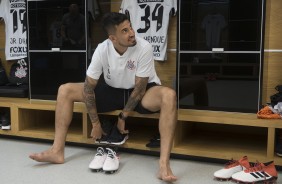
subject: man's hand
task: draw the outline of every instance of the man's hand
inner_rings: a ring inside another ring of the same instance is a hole
[[[91,135],[90,135],[93,140],[95,141],[96,139],[100,139],[103,133],[103,130],[102,130],[100,122],[98,123],[92,123],[92,128]]]
[[[119,118],[118,119],[117,127],[121,134],[127,134],[130,132],[127,130],[125,130],[125,121]]]

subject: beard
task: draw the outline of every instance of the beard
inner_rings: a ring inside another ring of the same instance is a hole
[[[136,40],[128,47],[132,47],[136,45],[137,44]]]
[[[137,41],[135,40],[130,43],[125,43],[127,44],[119,42],[119,45],[123,47],[132,47],[136,45],[137,43]]]

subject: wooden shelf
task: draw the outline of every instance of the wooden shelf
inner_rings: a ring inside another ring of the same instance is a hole
[[[229,135],[221,133],[216,132],[212,133],[202,132],[196,132],[183,139],[179,144],[174,147],[173,152],[175,153],[179,153],[187,155],[199,156],[203,157],[223,159],[229,159],[233,158],[235,159],[240,158],[245,155],[247,155],[253,160],[265,160],[267,152],[266,146],[267,144],[266,140],[266,136],[261,137],[249,135],[250,136],[243,136],[239,134],[235,135]]]
[[[267,127],[282,128],[282,119],[258,119],[256,114],[254,113],[247,113],[233,112],[211,111],[201,110],[183,109],[179,109],[178,112],[178,119],[179,121],[200,122],[223,124],[237,125],[246,126],[263,127]]]
[[[257,119],[256,114],[246,113],[228,112],[182,109],[178,109],[178,124],[176,129],[172,153],[186,155],[229,160],[232,158],[236,159],[246,155],[254,162],[258,160],[262,162],[266,162],[272,160],[277,160],[276,164],[282,165],[282,161],[274,155],[275,130],[282,127],[282,120],[271,120]],[[39,139],[53,140],[55,131],[55,107],[56,103],[53,101],[34,101],[26,99],[18,99],[0,98],[0,108],[10,108],[12,129],[5,131],[0,129],[0,134]],[[146,145],[152,137],[158,133],[158,129],[159,113],[146,115],[133,112],[128,120],[126,125],[130,132],[129,138],[122,147],[124,148],[148,151],[159,151],[159,149],[151,149],[146,147]],[[84,103],[75,103],[73,119],[67,135],[67,141],[85,144],[94,144],[90,137],[90,133],[92,128]],[[103,113],[104,116],[112,116],[116,117],[120,111],[115,111],[108,113]]]
[[[282,166],[282,160],[280,156],[275,155],[273,160],[276,165]],[[271,161],[270,159],[269,161]]]
[[[4,135],[14,135],[12,131],[10,130],[0,130],[0,136],[1,134]]]

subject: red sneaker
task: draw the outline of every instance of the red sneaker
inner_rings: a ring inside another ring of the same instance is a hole
[[[240,172],[236,173],[232,175],[232,179],[238,182],[249,183],[255,183],[263,181],[264,182],[275,182],[277,179],[278,178],[277,171],[276,169],[273,161],[270,162],[265,164],[261,163],[256,164],[255,166]]]

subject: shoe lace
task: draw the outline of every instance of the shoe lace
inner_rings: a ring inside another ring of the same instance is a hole
[[[233,158],[225,164],[225,168],[228,168],[233,167],[237,165],[239,165],[239,164],[238,160],[233,160]]]
[[[103,156],[104,155],[104,151],[103,148],[99,147],[97,148],[97,152],[95,156]]]
[[[248,168],[250,169],[246,169],[247,172],[251,172],[262,171],[263,169],[263,167],[261,163],[258,162],[254,164],[253,167]]]
[[[108,148],[107,147],[108,152],[107,157],[110,157],[111,159],[115,159],[114,158],[116,154],[112,149]]]

